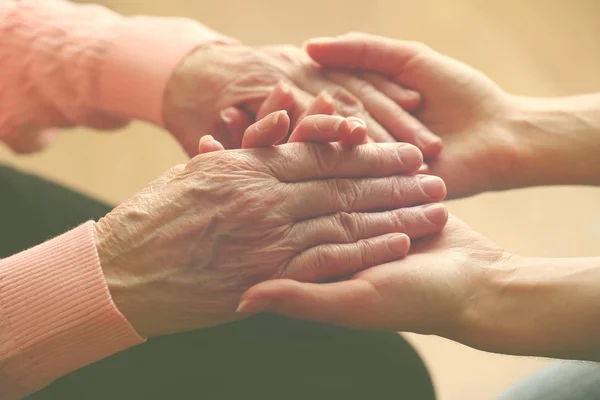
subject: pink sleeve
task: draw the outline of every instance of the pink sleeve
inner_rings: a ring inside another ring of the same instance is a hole
[[[163,93],[173,70],[187,53],[205,42],[234,42],[191,20],[147,17],[123,17],[102,7],[93,5],[76,5],[59,0],[0,0],[0,139],[20,151],[32,151],[43,147],[51,138],[48,128],[78,124],[107,129],[121,126],[133,117],[162,125]],[[57,238],[0,262],[0,399],[15,399],[42,388],[57,377],[143,341],[114,306],[102,274],[90,222]]]
[[[58,377],[143,341],[114,305],[104,279],[97,254],[93,230],[93,222],[89,222],[65,234],[36,247],[0,261],[0,397],[4,400],[17,399],[42,388]]]
[[[32,151],[41,148],[51,140],[53,133],[39,134],[44,129],[80,124],[100,129],[113,129],[126,124],[129,119],[136,117],[162,126],[163,94],[172,72],[185,55],[204,42],[235,42],[192,20],[180,18],[139,17],[124,17],[99,5],[78,5],[59,0],[0,0],[0,138],[17,150]]]

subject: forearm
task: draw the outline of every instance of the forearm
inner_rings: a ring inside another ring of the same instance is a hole
[[[489,272],[482,286],[482,294],[475,303],[473,317],[468,330],[478,347],[497,352],[512,354],[584,360],[600,361],[600,258],[558,258],[552,259],[521,257],[512,256],[499,268]]]
[[[163,99],[165,87],[174,69],[191,50],[206,41],[218,41],[226,39],[202,25],[187,19],[149,17],[124,17],[98,5],[78,5],[59,0],[0,0],[0,106],[0,138],[10,139],[16,135],[27,135],[31,132],[50,127],[59,127],[79,124],[102,129],[116,128],[123,125],[129,119],[136,117],[162,126]]]
[[[6,259],[0,260],[0,392],[2,399],[10,400],[20,398],[49,384],[53,379],[143,341],[113,304],[99,262],[92,221],[81,226],[52,240]]]
[[[511,126],[516,132],[520,162],[518,171],[514,171],[516,186],[557,185],[563,184],[572,185],[600,185],[600,93],[569,97],[541,99],[519,97],[515,99],[515,111],[509,118]]]

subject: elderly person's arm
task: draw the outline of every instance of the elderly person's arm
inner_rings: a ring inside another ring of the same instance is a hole
[[[238,318],[233,312],[243,291],[261,280],[285,277],[301,281],[324,281],[347,275],[370,266],[400,258],[407,253],[410,239],[438,232],[446,221],[443,207],[420,206],[443,199],[445,188],[440,180],[411,175],[422,163],[420,152],[413,146],[400,144],[366,145],[354,149],[342,144],[317,145],[293,143],[274,148],[217,152],[198,156],[186,164],[172,169],[96,223],[91,222],[41,245],[0,261],[0,344],[0,389],[5,399],[16,398],[41,388],[57,377],[142,341],[141,336],[152,336],[215,325]],[[318,116],[305,119],[319,125],[318,132],[332,138],[348,138],[352,125],[336,117]],[[260,121],[260,130],[280,129],[279,134],[287,132],[290,120],[284,115],[273,114]]]
[[[295,105],[285,104],[294,128],[319,93],[328,91],[338,113],[343,116],[359,116],[366,120],[370,136],[379,141],[391,141],[393,135],[420,148],[427,157],[438,153],[442,142],[402,109],[413,110],[421,104],[419,95],[391,81],[375,75],[363,78],[355,76],[336,77],[324,75],[301,49],[291,46],[250,47],[217,33],[190,19],[151,17],[125,17],[100,6],[74,4],[59,0],[1,0],[0,5],[0,63],[2,70],[0,93],[0,136],[17,151],[31,151],[42,147],[51,141],[55,133],[44,128],[80,124],[103,129],[117,128],[134,117],[165,127],[191,156],[197,155],[197,141],[208,132],[213,132],[227,148],[239,148],[243,132],[253,122],[276,110],[263,102],[278,84],[284,85],[298,100]],[[341,84],[348,83],[349,91]]]
[[[0,6],[0,138],[16,150],[21,152],[37,150],[48,144],[56,134],[55,128],[80,124],[99,129],[112,129],[124,126],[131,118],[138,118],[163,126],[163,99],[166,86],[174,71],[183,58],[198,46],[213,43],[230,43],[235,42],[191,20],[169,18],[135,17],[126,18],[103,7],[92,5],[78,5],[58,0],[31,0],[19,1],[1,0]]]
[[[438,231],[446,221],[427,219],[431,211],[424,207],[403,208],[441,200],[445,195],[442,181],[402,175],[414,172],[423,160],[415,146],[367,147],[359,152],[343,146],[315,147],[291,144],[293,150],[264,149],[208,155],[171,170],[97,224],[89,222],[46,243],[0,261],[0,394],[8,400],[37,390],[59,376],[142,341],[141,337],[207,326],[231,320],[241,291],[260,280],[286,275],[299,280],[326,279],[407,253],[408,236],[417,237]],[[132,117],[165,124],[194,114],[174,112],[165,93],[189,105],[177,89],[191,65],[181,62],[182,56],[203,43],[228,41],[190,21],[122,17],[97,6],[79,6],[53,1],[0,2],[0,28],[2,32],[0,131],[3,139],[17,150],[33,151],[48,143],[46,128],[82,124],[98,128],[119,127]],[[317,130],[334,141],[349,137],[357,124],[340,117],[323,116],[303,119],[295,130]],[[271,114],[259,121],[260,130],[290,128],[290,119],[285,115]],[[173,130],[184,147],[195,141],[195,154],[201,134],[194,132],[183,139]],[[266,98],[280,77],[256,96]],[[195,84],[187,89],[197,95]],[[363,224],[370,229],[352,229]],[[390,211],[372,214],[373,209]]]

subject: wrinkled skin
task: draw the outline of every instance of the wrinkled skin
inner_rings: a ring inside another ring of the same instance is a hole
[[[281,109],[287,110],[291,118],[291,126],[295,127],[319,93],[325,92],[330,95],[336,112],[343,116],[354,116],[362,118],[367,124],[369,136],[378,142],[399,140],[415,144],[427,155],[436,155],[441,147],[441,140],[428,131],[407,112],[415,109],[421,103],[419,94],[404,88],[398,84],[375,74],[365,75],[338,74],[330,77],[320,71],[303,50],[293,46],[272,46],[255,48],[241,45],[214,45],[202,47],[188,56],[176,70],[168,85],[165,100],[164,117],[166,128],[172,132],[190,156],[197,155],[197,141],[208,132],[228,149],[239,148],[244,130],[256,120],[260,120],[268,114]],[[290,91],[295,100],[293,104],[283,100],[271,106],[263,103],[277,86],[282,84]]]
[[[142,190],[139,194],[119,206],[96,224],[99,253],[106,279],[116,305],[141,335],[150,336],[214,325],[239,318],[233,313],[242,293],[252,285],[262,281],[281,277],[314,282],[324,281],[351,274],[361,269],[403,257],[409,249],[409,237],[419,237],[439,231],[445,223],[446,213],[443,206],[427,207],[411,207],[443,200],[445,193],[443,181],[429,178],[426,193],[423,176],[401,176],[417,170],[422,162],[421,154],[414,146],[403,144],[369,145],[350,147],[340,144],[316,144],[294,143],[272,148],[214,152],[198,156],[185,165],[177,166]],[[342,129],[349,136],[351,124],[331,124],[331,129]]]

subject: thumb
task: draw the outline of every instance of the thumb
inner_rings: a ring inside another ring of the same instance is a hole
[[[375,307],[380,298],[375,289],[370,282],[359,279],[323,284],[305,283],[287,279],[279,279],[262,282],[252,287],[243,294],[237,312],[242,313],[272,312],[290,317],[350,327],[373,327],[373,319]]]
[[[366,70],[394,76],[400,73],[406,65],[421,49],[418,44],[364,33],[352,33],[332,38],[318,38],[307,41],[304,45],[306,51],[313,60],[325,67],[333,67]]]

